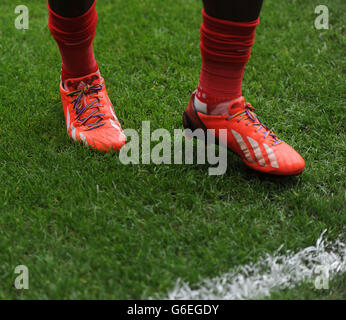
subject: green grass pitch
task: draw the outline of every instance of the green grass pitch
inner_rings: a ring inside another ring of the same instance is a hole
[[[208,176],[207,165],[122,165],[116,153],[105,155],[88,149],[68,138],[58,89],[60,66],[58,49],[47,27],[47,11],[45,1],[17,1],[2,0],[0,4],[0,223],[0,299],[121,299],[144,298],[158,294],[164,296],[180,278],[193,284],[201,278],[212,277],[226,272],[235,266],[255,261],[267,253],[272,253],[283,244],[285,249],[295,251],[313,244],[324,229],[328,229],[327,237],[333,240],[345,231],[345,75],[345,13],[344,0],[325,1],[329,9],[329,30],[316,30],[314,9],[321,1],[287,1],[265,0],[251,58],[246,70],[243,94],[256,108],[256,112],[282,139],[295,147],[307,161],[306,170],[300,177],[272,178],[258,175],[247,169],[235,155],[229,153],[227,174],[220,176]],[[97,5],[99,20],[94,46],[97,59],[118,116],[124,128],[141,129],[142,120],[150,120],[152,129],[165,128],[171,131],[182,126],[182,115],[190,94],[196,88],[200,67],[199,38],[201,0],[117,0],[101,0]],[[273,293],[272,298],[302,299],[307,298],[338,299],[345,298],[345,276],[340,276],[331,283],[330,290],[316,291],[309,282],[291,290]],[[15,7],[20,4],[27,5],[30,11],[30,30],[18,30],[14,27]],[[28,266],[30,273],[30,290],[14,289],[15,267],[21,264]]]

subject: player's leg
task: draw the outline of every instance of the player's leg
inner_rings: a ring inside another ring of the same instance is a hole
[[[96,32],[97,14],[95,7],[96,0],[49,0],[49,27],[53,36],[57,42],[61,54],[62,62],[62,79],[81,77],[97,71],[98,67],[93,50],[93,40]]]
[[[251,48],[254,41],[255,29],[259,22],[258,18],[261,8],[263,0],[204,0],[203,23],[201,27],[201,40],[202,66],[197,96],[210,106],[237,98],[241,96],[241,89],[244,70],[247,62],[250,56]]]
[[[49,4],[49,7],[56,13],[64,17],[77,17],[82,15],[90,9],[91,7],[95,2],[95,0],[72,0],[74,1],[68,0],[48,0]]]
[[[60,51],[62,62],[61,82],[60,89],[68,133],[72,139],[82,141],[93,148],[105,151],[112,150],[118,150],[125,144],[126,138],[116,117],[105,87],[104,80],[100,74],[93,50],[93,40],[95,35],[97,22],[96,0],[48,0],[49,18],[49,28],[58,45]]]
[[[184,114],[184,126],[193,129],[199,128],[210,129],[215,129],[218,137],[218,129],[228,129],[227,147],[237,153],[246,165],[256,170],[272,174],[289,175],[299,174],[303,171],[305,164],[301,156],[292,148],[282,141],[257,118],[251,105],[246,103],[242,94],[242,82],[245,66],[249,59],[255,35],[255,29],[259,22],[259,15],[263,0],[204,0],[203,21],[201,28],[201,44],[202,66],[198,88],[193,94]]]
[[[259,16],[262,6],[264,0],[244,0],[240,1],[224,0],[203,0],[204,8],[205,12],[209,15],[216,18],[230,21],[239,22],[245,22],[252,21],[256,20]]]

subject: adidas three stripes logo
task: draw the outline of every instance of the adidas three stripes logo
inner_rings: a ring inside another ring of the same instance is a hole
[[[251,163],[255,163],[256,162],[252,157],[250,151],[247,146],[241,135],[239,133],[232,129],[232,133],[235,139],[243,153],[247,161]],[[256,159],[260,166],[266,166],[267,164],[265,160],[259,145],[256,140],[253,139],[249,137],[247,137],[247,139],[251,146],[255,155]],[[268,156],[270,163],[273,168],[279,168],[279,166],[276,158],[274,152],[267,144],[263,143],[263,146]]]

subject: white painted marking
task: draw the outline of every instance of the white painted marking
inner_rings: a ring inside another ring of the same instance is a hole
[[[316,242],[315,246],[308,247],[301,250],[296,253],[288,252],[285,254],[279,254],[282,246],[272,255],[267,254],[257,262],[246,265],[240,266],[233,270],[214,278],[204,280],[192,288],[189,284],[178,280],[174,289],[167,295],[167,299],[177,300],[181,299],[186,300],[222,300],[245,299],[259,299],[270,295],[272,290],[290,289],[305,281],[316,283],[321,275],[321,270],[327,270],[329,274],[329,279],[338,274],[346,272],[346,245],[341,238],[333,242],[329,242],[323,239],[326,229]]]

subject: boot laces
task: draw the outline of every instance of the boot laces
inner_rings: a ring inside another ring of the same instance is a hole
[[[249,103],[245,103],[245,109],[244,111],[240,111],[228,117],[226,120],[230,120],[234,118],[239,117],[238,122],[242,121],[243,120],[248,120],[247,125],[252,124],[252,126],[257,126],[256,132],[263,131],[265,139],[269,137],[273,140],[273,141],[272,145],[276,145],[283,142],[283,141],[278,138],[272,130],[267,127],[268,126],[263,123],[262,123],[254,112],[254,107]]]
[[[67,96],[76,97],[72,101],[73,105],[73,109],[77,115],[76,120],[82,125],[88,128],[86,131],[92,130],[104,125],[102,122],[105,114],[100,111],[103,106],[100,102],[100,97],[98,92],[102,90],[103,86],[102,84],[98,84],[92,85],[87,84],[87,85],[80,89],[67,94]],[[89,104],[85,105],[83,97],[87,97],[93,99]],[[88,110],[93,112],[85,114]],[[96,121],[88,121],[92,119]]]

